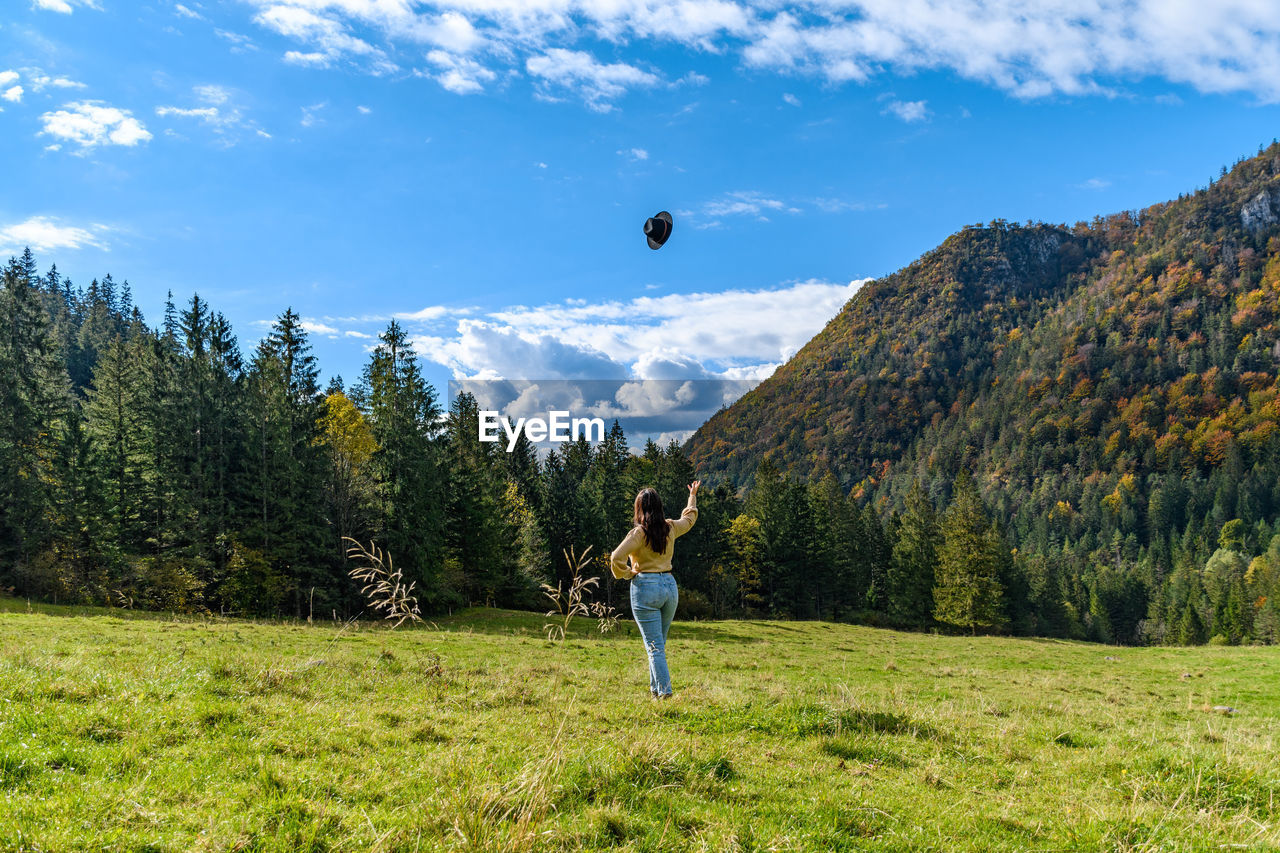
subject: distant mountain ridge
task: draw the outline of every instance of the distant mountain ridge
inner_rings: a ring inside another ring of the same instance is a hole
[[[1149,498],[1169,479],[1199,483],[1230,467],[1232,498],[1210,496],[1213,506],[1174,513],[1179,522],[1202,513],[1253,520],[1274,518],[1280,507],[1280,403],[1276,377],[1280,351],[1280,146],[1274,143],[1191,196],[1070,226],[1001,223],[963,229],[904,269],[865,285],[823,329],[771,377],[702,426],[685,446],[702,476],[748,486],[762,458],[802,480],[833,473],[845,488],[875,499],[885,511],[899,504],[912,479],[919,479],[939,497],[960,467],[971,469],[988,501],[1023,534],[1057,512],[1045,535],[1052,538],[1120,532],[1145,547],[1154,534]],[[1080,513],[1106,512],[1101,500],[1119,489],[1125,518],[1079,520]]]

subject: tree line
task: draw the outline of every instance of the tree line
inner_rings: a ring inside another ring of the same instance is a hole
[[[347,572],[344,537],[378,541],[413,583],[426,613],[475,604],[543,610],[540,583],[567,583],[566,548],[606,555],[631,526],[632,498],[641,486],[657,487],[671,516],[678,512],[695,468],[679,445],[648,442],[635,453],[617,422],[599,444],[576,440],[541,458],[523,436],[513,451],[477,440],[478,407],[465,393],[446,406],[422,374],[405,331],[393,321],[380,336],[359,379],[348,387],[339,376],[321,388],[319,368],[298,315],[287,309],[246,358],[227,319],[196,294],[180,309],[169,299],[159,326],[148,326],[125,283],[106,276],[81,289],[52,269],[41,275],[29,250],[5,266],[0,294],[0,489],[0,586],[12,593],[55,601],[255,616],[348,617],[365,607]],[[1227,519],[1209,552],[1202,525],[1166,539],[1174,572],[1138,589],[1129,572],[1103,565],[1077,572],[1069,550],[1025,552],[964,469],[944,482],[916,480],[894,505],[845,488],[833,474],[806,483],[785,475],[766,457],[744,495],[723,484],[702,493],[699,524],[681,540],[677,558],[683,616],[825,618],[909,628],[1035,634],[1127,642],[1273,642],[1280,622],[1274,601],[1280,579],[1280,540],[1266,524]],[[627,589],[598,562],[601,599],[626,611]]]

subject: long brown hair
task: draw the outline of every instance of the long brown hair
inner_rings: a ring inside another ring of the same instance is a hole
[[[645,541],[649,548],[657,554],[664,553],[668,539],[669,528],[665,518],[661,500],[656,490],[652,488],[644,488],[637,494],[634,506],[634,523],[642,529]]]

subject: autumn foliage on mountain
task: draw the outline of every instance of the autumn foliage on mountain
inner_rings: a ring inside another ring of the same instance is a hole
[[[762,461],[799,481],[815,482],[828,475],[889,522],[900,515],[914,483],[938,509],[948,505],[956,476],[971,473],[979,493],[1012,547],[1024,581],[1053,585],[1051,598],[1078,632],[1125,642],[1255,640],[1274,631],[1272,534],[1280,529],[1280,325],[1280,145],[1273,144],[1189,196],[1068,226],[998,222],[965,228],[903,270],[866,285],[823,330],[769,379],[702,426],[685,447],[700,473],[749,488]]]

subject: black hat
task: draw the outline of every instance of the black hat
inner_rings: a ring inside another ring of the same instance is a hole
[[[659,249],[668,239],[672,231],[672,217],[668,212],[662,211],[645,221],[643,230],[649,247],[654,250]]]

